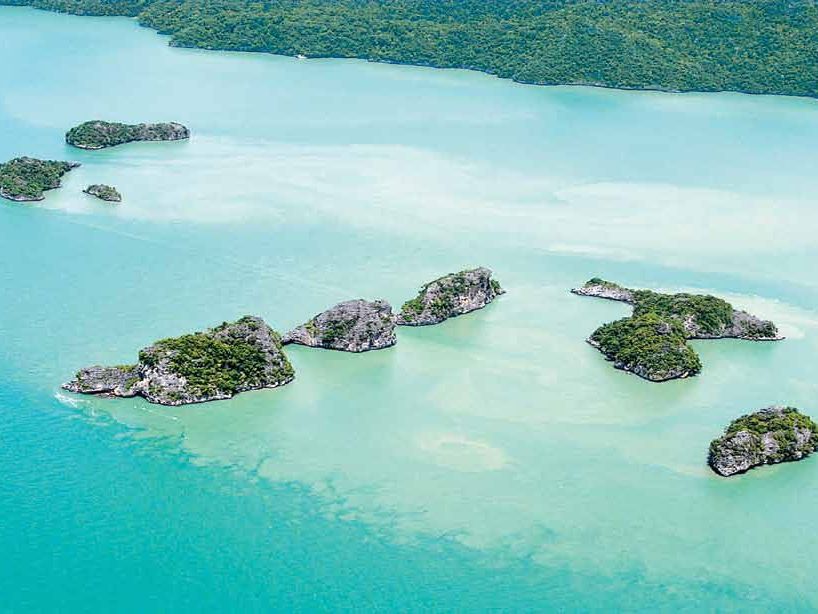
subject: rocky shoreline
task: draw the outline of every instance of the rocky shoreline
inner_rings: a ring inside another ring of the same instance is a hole
[[[570,289],[573,294],[622,302],[633,305],[635,302],[633,291],[614,283],[603,280],[599,278],[592,278],[579,288]]]
[[[807,416],[799,412],[796,408],[775,406],[766,408],[740,417],[729,424],[724,435],[712,441],[709,448],[708,465],[720,476],[727,477],[743,473],[753,468],[768,464],[773,464],[803,460],[818,448],[818,426]]]

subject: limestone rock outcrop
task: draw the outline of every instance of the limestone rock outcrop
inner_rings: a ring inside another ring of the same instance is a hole
[[[497,281],[492,278],[492,270],[482,267],[450,274],[425,284],[420,290],[417,296],[404,304],[397,318],[398,325],[418,326],[437,324],[447,319],[481,309],[505,292]]]
[[[723,436],[713,441],[709,447],[708,463],[715,472],[724,477],[745,472],[754,467],[762,465],[801,460],[818,449],[818,427],[810,418],[791,407],[769,407],[741,417],[731,422]]]
[[[295,328],[283,337],[283,342],[350,352],[362,352],[389,347],[396,344],[395,319],[390,304],[384,300],[370,301],[359,299],[340,303],[312,318],[302,325]]]

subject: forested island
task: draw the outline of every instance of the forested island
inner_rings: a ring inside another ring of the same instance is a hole
[[[278,387],[293,381],[294,371],[282,348],[280,336],[259,317],[246,316],[234,322],[222,324],[206,331],[161,340],[141,350],[137,364],[107,367],[94,366],[81,369],[63,388],[78,393],[125,397],[141,396],[152,403],[172,406],[226,399],[244,391]]]
[[[588,342],[602,352],[616,367],[633,373],[645,379],[656,382],[682,378],[698,374],[701,370],[701,362],[694,350],[687,344],[683,328],[679,322],[666,319],[652,313],[646,315],[624,318],[601,326],[589,337]]]
[[[114,187],[102,184],[91,184],[82,192],[107,202],[122,202],[121,194]]]
[[[732,338],[759,341],[778,340],[782,338],[773,322],[760,319],[742,310],[737,310],[729,303],[718,297],[685,293],[667,294],[646,290],[632,289],[598,278],[593,278],[582,286],[571,291],[575,294],[623,302],[633,306],[633,315],[601,326],[588,337],[588,342],[599,350],[619,369],[631,372],[649,381],[660,382],[698,374],[702,368],[699,357],[687,343],[688,339],[713,339]]]
[[[0,165],[0,197],[19,202],[44,200],[44,191],[60,187],[62,177],[71,170],[79,166],[80,163],[50,160],[42,160],[25,156],[12,159]]]
[[[0,0],[0,4],[22,5],[82,15],[119,15],[137,17],[140,24],[171,36],[170,45],[210,49],[267,52],[293,56],[361,58],[376,61],[479,70],[528,84],[579,84],[611,87],[681,91],[721,91],[818,96],[818,7],[813,0],[501,0],[449,0],[434,2],[421,0],[283,0],[273,3],[248,0]]]
[[[723,436],[711,442],[708,457],[708,463],[715,472],[725,477],[745,472],[757,466],[802,460],[818,449],[818,427],[812,419],[792,407],[769,407],[733,420],[727,427]]]
[[[152,123],[128,124],[98,120],[85,122],[70,129],[66,134],[65,139],[68,144],[83,149],[96,150],[137,141],[172,141],[188,139],[190,135],[188,128],[181,124],[173,122],[167,123]]]

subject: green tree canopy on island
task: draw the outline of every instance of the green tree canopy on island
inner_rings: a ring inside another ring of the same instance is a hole
[[[16,4],[79,14],[136,16],[142,24],[172,36],[171,45],[199,48],[267,52],[314,57],[354,57],[387,62],[474,69],[523,82],[543,84],[586,84],[628,88],[713,91],[722,90],[818,96],[818,7],[815,0],[493,0],[91,0],[0,0],[0,4]]]

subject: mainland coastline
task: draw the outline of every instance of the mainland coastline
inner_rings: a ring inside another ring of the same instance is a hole
[[[807,4],[771,0],[755,8],[746,3],[727,1],[716,7],[705,0],[677,3],[623,1],[604,5],[560,0],[544,5],[533,0],[523,0],[509,10],[491,9],[479,0],[463,0],[459,5],[430,11],[422,2],[408,2],[398,7],[379,0],[366,12],[349,0],[331,3],[335,11],[322,11],[322,2],[260,7],[244,0],[237,1],[230,12],[212,6],[199,13],[186,4],[176,7],[152,0],[123,0],[103,4],[97,0],[0,0],[0,4],[23,6],[80,15],[126,16],[169,37],[171,46],[212,50],[271,53],[290,57],[356,59],[393,64],[479,71],[526,85],[564,85],[667,92],[732,92],[818,98],[816,66],[808,62],[816,44],[809,32],[818,26],[818,18]],[[285,25],[302,23],[317,28],[312,36],[302,36]],[[378,37],[403,32],[384,46]],[[561,36],[568,42],[556,47],[548,41]],[[715,32],[702,26],[707,23],[719,23]],[[727,49],[740,50],[749,55],[725,53]],[[610,52],[613,37],[619,52]],[[728,26],[730,22],[742,24],[740,28]],[[536,23],[538,28],[523,27]]]

